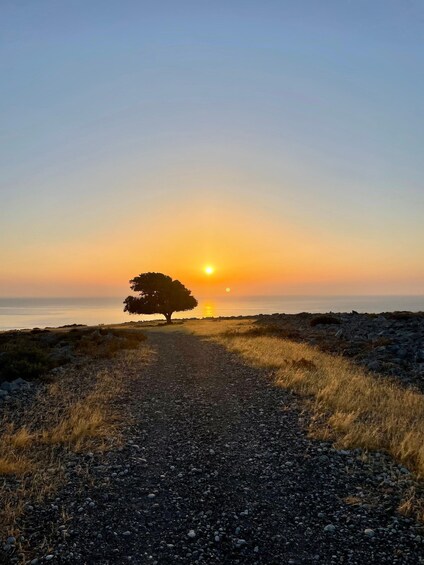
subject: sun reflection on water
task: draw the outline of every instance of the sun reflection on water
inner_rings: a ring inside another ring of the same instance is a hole
[[[215,317],[216,313],[216,310],[215,303],[210,301],[207,301],[203,303],[202,308],[202,316],[205,317]]]

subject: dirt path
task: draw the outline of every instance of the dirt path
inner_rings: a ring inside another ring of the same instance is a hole
[[[86,456],[82,464],[90,468],[91,483],[78,493],[69,484],[53,504],[33,512],[33,544],[45,537],[44,554],[39,553],[39,564],[49,555],[52,563],[151,564],[315,564],[424,564],[424,539],[417,525],[396,513],[398,491],[390,482],[385,457],[376,457],[364,462],[358,453],[336,451],[330,444],[307,439],[295,396],[273,386],[267,373],[246,366],[220,346],[181,332],[168,332],[149,331],[149,340],[156,353],[156,361],[143,371],[128,401],[128,411],[135,419],[126,432],[128,441],[121,452],[109,454],[105,461]],[[363,505],[345,504],[344,499],[349,496],[362,498]]]

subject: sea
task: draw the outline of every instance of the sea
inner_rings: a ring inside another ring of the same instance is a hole
[[[290,296],[250,296],[236,297],[230,295],[222,297],[200,298],[198,307],[192,311],[175,313],[173,318],[186,318],[195,317],[200,318],[226,316],[253,316],[258,314],[285,313],[293,314],[303,312],[317,313],[322,312],[349,312],[353,310],[360,312],[377,313],[391,311],[424,311],[424,295],[416,296]],[[15,329],[55,327],[76,323],[89,325],[108,324],[142,320],[159,319],[161,315],[147,316],[130,315],[123,312],[123,299],[119,297],[77,297],[66,297],[64,298],[0,298],[0,331]]]

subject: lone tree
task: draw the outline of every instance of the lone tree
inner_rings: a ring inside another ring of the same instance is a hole
[[[133,291],[141,293],[138,297],[132,296],[128,296],[124,302],[125,305],[124,310],[132,314],[154,314],[158,313],[164,315],[168,324],[172,324],[171,317],[174,311],[181,311],[190,310],[196,307],[198,303],[196,299],[191,295],[191,291],[184,286],[181,282],[161,273],[148,272],[141,274],[130,281],[130,286]]]

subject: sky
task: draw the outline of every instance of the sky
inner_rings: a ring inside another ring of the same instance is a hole
[[[228,287],[236,294],[424,294],[424,46],[424,3],[410,0],[310,0],[121,1],[100,0],[2,0],[0,8],[0,63],[2,82],[0,96],[0,296],[116,296],[128,294],[128,280],[142,272],[158,270],[181,280],[197,294],[220,294]],[[204,274],[206,264],[214,266],[213,276]]]

